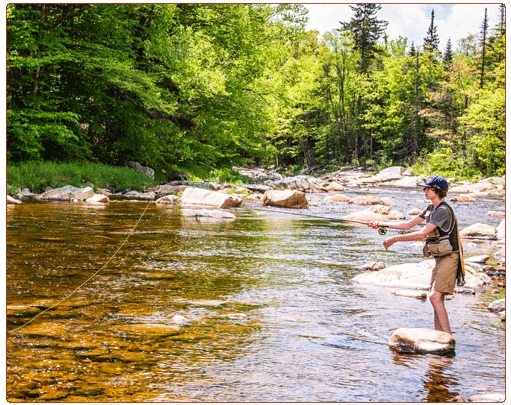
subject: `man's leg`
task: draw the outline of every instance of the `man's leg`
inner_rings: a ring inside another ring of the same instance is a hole
[[[440,292],[434,291],[430,296],[430,301],[432,304],[434,311],[435,329],[441,331],[446,332],[452,334],[450,327],[448,316],[444,303],[444,294]]]

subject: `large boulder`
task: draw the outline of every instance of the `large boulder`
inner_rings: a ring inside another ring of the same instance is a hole
[[[396,330],[389,341],[389,347],[393,350],[400,353],[419,354],[453,354],[455,351],[455,340],[451,334],[444,332],[435,330],[420,328],[401,328]]]
[[[395,187],[406,188],[415,188],[419,184],[420,178],[418,177],[411,176],[407,176],[400,179],[389,182],[386,183],[386,185]]]
[[[22,202],[8,195],[7,194],[6,203],[9,204],[22,204]]]
[[[91,187],[79,188],[69,185],[56,189],[52,189],[34,197],[39,200],[58,201],[70,201],[74,200],[83,201],[94,196],[94,192]]]
[[[304,193],[300,191],[292,190],[269,190],[264,193],[263,198],[263,206],[271,206],[287,208],[307,208],[309,204],[307,199]]]
[[[164,185],[160,185],[153,189],[149,190],[150,191],[154,191],[156,194],[161,195],[166,195],[176,193],[181,193],[185,191],[190,186],[183,185],[163,184]]]
[[[449,189],[449,193],[475,193],[489,191],[494,189],[495,187],[494,185],[488,182],[478,182],[478,183],[456,186]]]
[[[110,202],[110,200],[108,196],[101,194],[94,194],[94,195],[86,200],[87,203],[98,204],[106,204]]]
[[[144,166],[143,166],[138,162],[131,162],[131,161],[126,163],[128,167],[146,175],[147,176],[153,179],[154,179],[154,170],[151,168]]]
[[[492,312],[500,312],[505,311],[505,307],[506,303],[505,304],[505,299],[500,299],[495,301],[488,306],[488,310]]]
[[[373,180],[377,180],[378,181],[383,182],[400,179],[403,177],[403,173],[407,170],[403,167],[398,166],[395,166],[384,169],[374,176],[372,178]]]
[[[480,223],[476,223],[460,231],[460,235],[463,239],[465,237],[471,238],[469,237],[478,238],[488,238],[495,239],[497,233],[496,228],[490,225]]]
[[[173,195],[167,195],[157,199],[155,203],[159,205],[172,205],[177,203],[178,201],[178,200],[177,196]]]
[[[217,208],[226,208],[241,206],[242,201],[239,197],[220,192],[194,187],[188,187],[182,194],[180,200],[182,204],[201,205],[213,206]]]
[[[273,183],[274,188],[279,189],[302,190],[300,191],[308,190],[311,186],[307,179],[303,177],[298,176],[284,179]]]

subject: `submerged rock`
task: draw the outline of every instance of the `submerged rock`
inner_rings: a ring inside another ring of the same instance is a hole
[[[199,219],[203,218],[218,219],[229,220],[233,220],[237,217],[232,213],[220,210],[205,210],[207,209],[199,210],[187,210],[185,209],[180,212],[183,217],[191,217]]]
[[[130,334],[145,335],[153,335],[164,336],[173,335],[180,332],[180,327],[175,325],[157,324],[134,324],[132,325],[117,325],[110,328],[111,331]]]
[[[419,354],[453,354],[455,351],[455,339],[448,333],[429,329],[419,328],[401,328],[396,330],[389,341],[389,347],[393,350],[400,353]]]

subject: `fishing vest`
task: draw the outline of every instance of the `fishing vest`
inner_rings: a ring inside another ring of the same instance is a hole
[[[450,206],[446,202],[442,201],[437,207],[444,206],[449,210],[451,222],[450,223],[450,227],[448,231],[443,231],[438,225],[425,239],[426,243],[431,242],[435,242],[442,238],[448,237],[448,239],[453,249],[453,252],[459,252],[458,235],[457,222],[455,217],[454,212]],[[435,209],[432,204],[427,207],[425,216],[426,222],[429,222],[431,215]]]

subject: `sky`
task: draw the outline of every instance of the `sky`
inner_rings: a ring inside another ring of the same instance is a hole
[[[457,47],[458,40],[464,38],[470,34],[479,34],[484,18],[485,7],[488,13],[488,21],[490,29],[497,25],[500,17],[499,3],[454,3],[450,4],[442,3],[394,3],[390,4],[378,3],[382,5],[382,9],[377,13],[377,19],[389,21],[386,32],[390,39],[396,39],[400,36],[408,38],[408,48],[413,41],[415,46],[422,46],[431,22],[431,11],[434,10],[434,21],[440,41],[440,50],[444,50],[448,40],[450,37],[454,51]],[[349,22],[354,14],[348,4],[327,4],[304,4],[309,11],[309,21],[306,30],[317,30],[322,34],[335,28],[340,28],[339,21]]]

